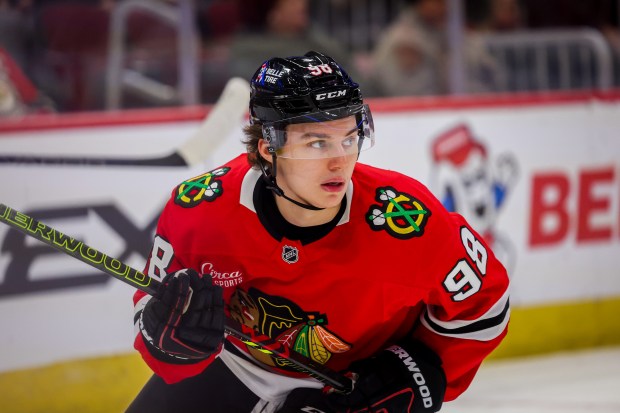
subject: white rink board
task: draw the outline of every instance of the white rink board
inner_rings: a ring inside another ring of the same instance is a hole
[[[485,214],[470,219],[480,232],[491,234],[511,274],[513,305],[522,306],[620,296],[620,207],[620,112],[617,102],[523,105],[448,110],[444,109],[394,112],[374,111],[377,146],[361,155],[360,161],[410,174],[431,187],[441,197],[447,184],[451,187],[456,205],[471,205],[461,211],[469,220],[475,202],[486,202]],[[133,336],[132,289],[50,249],[34,240],[8,240],[8,228],[0,225],[0,343],[0,371],[46,364],[57,361],[132,351]],[[134,241],[144,238],[173,187],[182,180],[215,167],[243,150],[240,131],[222,138],[222,145],[198,168],[157,168],[0,165],[0,201],[26,213],[37,212],[36,218],[113,256],[123,256],[127,263],[141,270],[145,258],[132,249]],[[0,153],[152,156],[165,155],[192,135],[198,121],[0,133]],[[468,154],[459,164],[449,155],[434,163],[433,144],[441,133],[458,125],[466,125],[472,134],[450,148]],[[548,217],[538,223],[547,238],[532,244],[532,226],[537,213],[546,208]],[[547,185],[537,201],[533,202],[534,181]],[[473,176],[484,176],[466,190],[464,182]],[[550,208],[562,190],[566,190],[565,200]],[[498,186],[504,194],[500,201],[493,196]],[[498,169],[507,158],[513,169]]]

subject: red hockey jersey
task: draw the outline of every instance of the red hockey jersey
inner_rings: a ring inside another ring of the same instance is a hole
[[[166,274],[187,267],[211,275],[215,284],[221,285],[232,317],[262,333],[289,345],[295,350],[337,371],[345,369],[355,360],[366,358],[409,335],[426,343],[441,357],[448,383],[445,401],[453,400],[468,387],[482,361],[500,342],[506,334],[509,317],[508,278],[505,270],[481,237],[457,214],[449,213],[425,186],[408,176],[357,163],[337,225],[311,242],[286,238],[264,223],[255,205],[260,172],[250,168],[244,154],[219,168],[185,181],[176,187],[160,218],[152,251],[145,272],[159,281]],[[170,365],[153,358],[145,348],[141,335],[137,333],[135,345],[154,372],[170,383],[202,372],[214,358],[191,365]],[[268,367],[275,363],[269,356],[243,348]],[[133,299],[139,312],[148,297],[138,291]],[[239,348],[244,344],[229,337]],[[279,369],[284,374],[299,375]]]

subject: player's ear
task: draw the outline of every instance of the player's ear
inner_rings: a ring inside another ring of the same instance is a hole
[[[269,145],[266,141],[265,139],[261,138],[258,142],[258,155],[260,156],[266,161],[270,163],[272,159],[271,155],[268,150]]]

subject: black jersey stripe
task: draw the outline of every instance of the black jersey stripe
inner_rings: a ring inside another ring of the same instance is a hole
[[[143,310],[141,309],[134,313],[134,324],[138,323],[139,320]]]
[[[427,324],[436,332],[443,335],[455,335],[472,333],[491,329],[500,325],[504,322],[508,314],[510,307],[508,298],[502,311],[498,314],[489,318],[476,320],[467,325],[451,329],[443,327],[432,321],[427,312],[424,313],[424,318]]]

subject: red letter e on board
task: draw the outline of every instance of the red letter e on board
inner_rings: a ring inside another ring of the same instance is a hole
[[[602,225],[595,226],[591,221],[592,216],[597,212],[599,213],[609,212],[610,208],[610,198],[601,196],[595,196],[594,191],[594,187],[612,183],[614,179],[614,170],[611,168],[597,170],[585,171],[580,174],[579,197],[578,203],[579,207],[577,223],[577,242],[601,240],[609,240],[612,236],[612,229],[610,225],[606,226]]]

